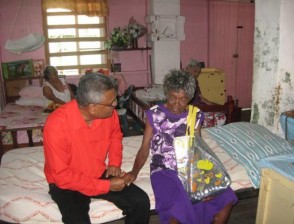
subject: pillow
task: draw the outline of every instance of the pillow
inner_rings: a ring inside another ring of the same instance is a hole
[[[36,97],[20,97],[19,99],[15,101],[15,104],[25,106],[34,106],[45,107],[46,105],[46,100],[44,98]]]
[[[252,184],[255,188],[258,188],[260,184],[260,175],[259,170],[257,165],[258,161],[264,158],[272,156],[294,153],[294,146],[284,139],[274,134],[264,127],[260,125],[247,122],[239,122],[235,123],[231,123],[225,126],[208,128],[206,129],[214,138],[217,143],[234,159],[239,163],[243,165],[247,172],[247,173],[251,180]]]
[[[19,95],[22,97],[29,97],[36,98],[34,97],[41,98],[43,97],[43,91],[42,87],[32,86],[28,85],[30,86],[27,86],[20,90]]]

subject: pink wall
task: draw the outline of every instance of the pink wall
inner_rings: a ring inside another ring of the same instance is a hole
[[[4,49],[4,46],[7,39],[9,39],[10,33],[16,18],[17,13],[21,0],[0,0],[0,36],[1,52],[1,56],[0,60],[3,62],[7,62],[11,61],[27,59],[44,59],[44,48],[42,47],[37,50],[33,52],[28,53],[24,53],[20,55],[16,55],[11,53]],[[39,33],[43,34],[42,23],[42,17],[41,0],[25,0],[29,17],[30,25],[31,32]],[[24,8],[19,11],[19,15],[15,24],[14,30],[10,39],[17,39],[28,34],[28,30],[25,26],[25,12]]]
[[[201,61],[207,61],[207,5],[206,0],[181,0],[181,14],[186,17],[185,30],[186,40],[181,43],[181,61],[185,67],[191,57]],[[44,59],[44,48],[42,47],[36,51],[19,55],[15,55],[4,49],[4,45],[9,36],[9,33],[13,24],[20,1],[21,0],[0,0],[0,14],[1,18],[0,25],[1,61],[5,62],[26,59]],[[149,56],[152,51],[138,51],[134,52],[119,52],[113,62],[122,63],[122,70],[128,82],[142,87],[150,82],[150,78],[149,74],[150,70],[149,65]],[[117,26],[124,26],[128,24],[129,20],[132,16],[141,24],[145,25],[145,15],[147,15],[147,8],[148,0],[109,0],[110,12],[109,17],[108,30],[110,31]],[[30,17],[32,31],[42,33],[42,21],[41,0],[26,0]],[[23,14],[19,15],[20,20],[16,23],[13,37],[17,38],[24,34]],[[146,35],[139,39],[139,47],[147,47]]]
[[[204,61],[207,67],[214,67],[225,70],[227,88],[227,92],[241,98],[247,92],[247,98],[240,100],[241,106],[249,107],[251,102],[252,69],[252,57],[247,60],[247,66],[251,66],[248,70],[244,72],[244,66],[240,64],[238,73],[241,73],[241,77],[237,74],[229,71],[236,70],[229,60],[224,63],[220,61],[225,59],[222,53],[227,53],[228,47],[220,42],[221,40],[225,43],[234,42],[234,40],[225,38],[217,33],[211,33],[218,30],[223,31],[224,26],[212,26],[211,20],[215,16],[211,14],[223,11],[213,11],[210,4],[213,1],[203,0],[180,0],[181,15],[185,17],[185,33],[186,39],[181,42],[181,62],[184,67],[191,58],[201,61]],[[118,52],[113,60],[116,63],[122,63],[122,71],[128,83],[138,86],[144,86],[150,83],[150,69],[149,65],[151,50],[147,51],[132,51]],[[10,31],[14,21],[20,0],[0,0],[0,58],[1,62],[5,62],[26,59],[44,59],[44,47],[33,52],[16,55],[10,53],[4,49],[4,45],[9,36]],[[149,0],[109,0],[110,13],[109,16],[108,30],[111,31],[114,27],[127,25],[132,15],[140,24],[145,24],[144,19],[147,14],[147,5]],[[42,32],[42,19],[41,0],[27,0],[31,24],[31,30],[34,32]],[[18,38],[20,34],[24,34],[24,24],[22,18],[15,26],[13,37]],[[252,12],[254,13],[254,8],[249,10],[242,11],[242,15],[245,20],[254,23]],[[139,47],[147,47],[146,36],[139,38]],[[239,81],[242,85],[242,91],[237,91],[234,83],[237,75]],[[222,17],[228,16],[224,14],[220,14],[215,24],[222,24]],[[219,43],[216,48],[215,52],[211,40],[212,37]],[[242,46],[244,49],[247,44],[254,46],[250,41]],[[231,3],[223,3],[224,7]],[[243,78],[242,72],[246,73]]]
[[[151,79],[150,77],[149,56],[152,51],[140,50],[138,51],[126,51],[116,52],[113,60],[115,64],[116,63],[121,63],[122,73],[124,75],[127,82],[136,86],[144,86],[150,83]],[[115,27],[123,27],[129,24],[130,17],[132,17],[139,23],[145,26],[145,17],[147,14],[147,0],[127,0],[123,1],[119,0],[109,0],[109,6],[110,10],[108,27],[109,33]],[[139,48],[143,48],[147,47],[146,35],[142,36],[144,37],[139,38],[138,45]]]
[[[181,15],[185,17],[185,23],[184,27],[185,35],[185,40],[181,42],[181,61],[183,66],[186,66],[191,58],[196,60],[205,62],[207,65],[208,59],[208,0],[181,0]]]

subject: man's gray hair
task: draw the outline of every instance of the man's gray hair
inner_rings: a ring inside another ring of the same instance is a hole
[[[87,74],[83,76],[80,80],[77,88],[76,99],[79,105],[82,106],[86,106],[92,103],[94,104],[96,103],[100,103],[103,99],[105,91],[106,92],[112,89],[113,89],[117,92],[118,87],[116,82],[115,79],[114,79],[103,74],[95,73],[90,73],[92,74]]]
[[[191,76],[188,72],[181,70],[177,70],[175,69],[170,71],[167,75],[165,75],[163,82],[163,89],[165,96],[171,91],[175,91],[177,92],[181,90],[182,90],[186,93],[185,94],[190,100],[194,97],[196,86],[195,80],[193,76]]]

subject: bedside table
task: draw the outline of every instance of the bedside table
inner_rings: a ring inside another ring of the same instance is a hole
[[[259,191],[258,206],[257,213],[256,224],[288,224],[293,223],[294,217],[294,182],[290,180],[278,172],[268,168],[262,169],[260,190]],[[292,168],[294,169],[294,164]]]

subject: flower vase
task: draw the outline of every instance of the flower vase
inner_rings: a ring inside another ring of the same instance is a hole
[[[131,44],[133,49],[137,49],[138,47],[138,38],[133,38],[131,42]]]

